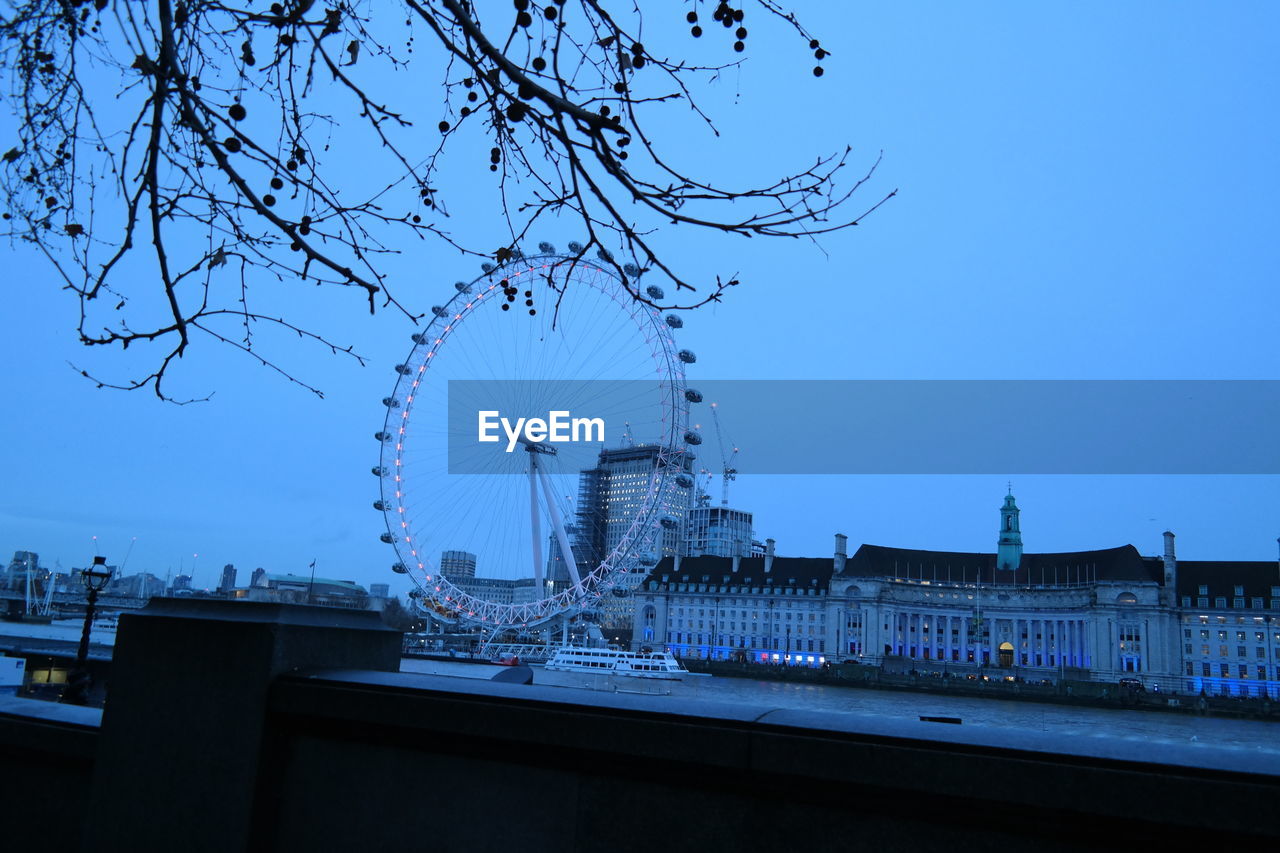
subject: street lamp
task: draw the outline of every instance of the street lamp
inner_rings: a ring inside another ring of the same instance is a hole
[[[61,697],[64,703],[83,705],[87,703],[90,678],[87,667],[87,658],[92,624],[98,596],[112,577],[113,570],[106,566],[106,557],[95,555],[92,567],[81,570],[80,578],[87,591],[87,607],[75,664],[68,680],[70,684]]]

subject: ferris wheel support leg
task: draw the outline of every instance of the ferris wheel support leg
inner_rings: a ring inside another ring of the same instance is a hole
[[[535,599],[543,598],[544,588],[542,577],[542,549],[538,502],[536,455],[531,453],[530,458],[529,478],[532,542],[533,576],[535,580]]]
[[[538,469],[538,475],[542,485],[543,493],[556,537],[561,550],[562,556],[573,580],[575,590],[581,595],[581,580],[576,563],[576,559],[569,542],[548,478],[542,469]]]

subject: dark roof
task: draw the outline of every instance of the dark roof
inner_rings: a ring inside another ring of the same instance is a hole
[[[733,572],[733,559],[727,556],[681,557],[679,571],[675,571],[673,557],[664,557],[650,572],[644,582],[709,584],[713,586],[784,587],[828,589],[834,566],[831,558],[809,558],[775,557],[770,571],[765,573],[765,557],[745,557],[740,560],[738,572]]]
[[[1109,581],[1135,581],[1161,583],[1164,577],[1161,560],[1142,557],[1134,546],[1128,545],[1107,549],[1062,553],[1024,554],[1017,571],[997,571],[995,553],[949,552],[896,548],[864,544],[848,559],[843,577],[890,577],[937,582],[971,582],[975,581],[1027,585],[1073,584],[1092,580]]]
[[[1272,586],[1280,586],[1280,564],[1275,561],[1189,561],[1177,560],[1177,592],[1179,596],[1198,597],[1201,584],[1208,587],[1208,597],[1235,598],[1234,588],[1238,585],[1243,587],[1243,598],[1261,597],[1270,599]]]

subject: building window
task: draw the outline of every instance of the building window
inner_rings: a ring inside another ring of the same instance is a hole
[[[1229,665],[1225,663],[1219,664],[1220,677],[1226,678],[1230,678]]]
[[[1198,594],[1202,596],[1208,595],[1208,589],[1207,585],[1200,585],[1198,588]]]
[[[1182,596],[1182,606],[1185,608],[1189,608],[1191,605],[1191,596]]]
[[[1257,676],[1260,681],[1265,681],[1267,677],[1266,671],[1266,667],[1261,665],[1257,667]]]
[[[1202,654],[1207,657],[1210,653],[1210,647],[1207,645],[1202,645]]]
[[[1245,605],[1245,599],[1242,597],[1238,597],[1233,599],[1233,607],[1243,609]]]
[[[1197,607],[1202,608],[1208,608],[1208,597],[1198,597],[1197,600]]]
[[[1226,604],[1226,597],[1215,597],[1215,607],[1218,609],[1225,609],[1227,605]]]
[[[1251,603],[1252,608],[1257,609],[1264,609],[1264,603],[1263,598],[1259,597],[1253,597]]]
[[[1256,654],[1255,655],[1256,659],[1261,660],[1265,658],[1265,648],[1261,647],[1257,647],[1255,650]]]
[[[1210,677],[1211,673],[1210,664],[1207,662],[1202,662],[1202,676],[1206,677]]]
[[[1237,657],[1244,657],[1246,654],[1246,648],[1243,646],[1237,646]]]
[[[1238,596],[1242,596],[1244,594],[1243,590],[1243,586],[1237,584],[1234,588],[1234,595]]]
[[[1227,657],[1229,654],[1228,646],[1224,645],[1220,645],[1218,655],[1220,657]]]
[[[1248,667],[1244,664],[1240,664],[1238,667],[1239,677],[1242,678],[1248,678]]]

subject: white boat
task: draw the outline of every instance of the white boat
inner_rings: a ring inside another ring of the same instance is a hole
[[[688,673],[675,657],[665,652],[632,652],[606,649],[571,647],[561,647],[545,665],[546,671],[572,672],[671,680],[682,680]]]

